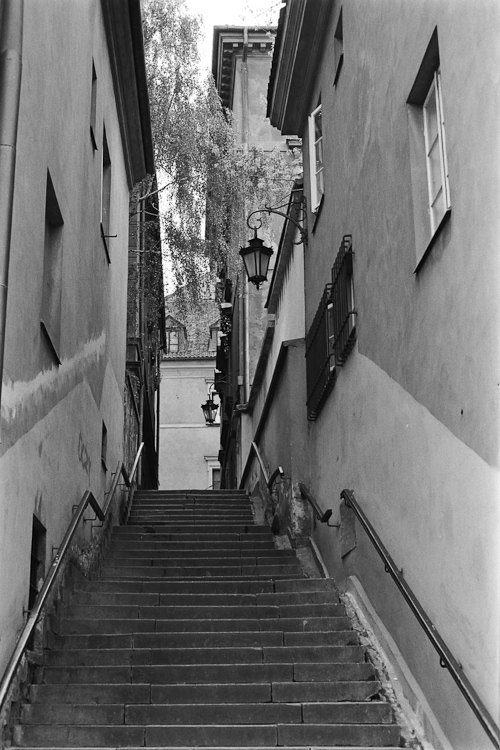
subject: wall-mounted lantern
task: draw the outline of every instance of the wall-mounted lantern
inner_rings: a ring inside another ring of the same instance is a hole
[[[201,405],[203,413],[205,419],[206,425],[213,425],[217,416],[219,405],[213,399],[211,393],[205,403]]]
[[[301,196],[300,200],[293,200],[288,203],[275,207],[267,207],[251,212],[247,218],[247,226],[254,231],[254,237],[249,240],[247,247],[241,249],[239,253],[243,260],[248,279],[252,283],[259,289],[261,283],[267,280],[267,276],[270,259],[273,253],[272,249],[265,246],[263,241],[257,236],[257,229],[262,227],[262,221],[259,217],[259,226],[251,226],[250,221],[251,217],[259,213],[276,214],[283,217],[294,224],[300,233],[300,240],[293,244],[307,244],[307,229],[297,221],[290,214],[293,209],[301,213],[301,220],[305,226],[306,220],[306,216],[305,197]],[[288,205],[288,213],[284,213],[278,210],[276,210]]]

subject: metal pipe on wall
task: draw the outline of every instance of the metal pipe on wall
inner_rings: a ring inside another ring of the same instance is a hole
[[[10,259],[17,139],[21,85],[24,0],[0,0],[0,404],[1,397],[4,367],[8,283]]]

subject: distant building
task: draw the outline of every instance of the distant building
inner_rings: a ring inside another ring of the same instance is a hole
[[[159,475],[161,490],[218,488],[220,484],[220,466],[218,458],[220,439],[220,421],[219,414],[212,425],[206,425],[201,406],[214,391],[214,371],[216,360],[216,350],[219,339],[219,308],[212,292],[207,291],[207,297],[195,308],[184,306],[179,291],[167,296],[165,303],[166,325],[166,342],[161,368]]]

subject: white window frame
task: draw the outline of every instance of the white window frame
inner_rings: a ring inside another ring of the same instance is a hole
[[[441,77],[439,68],[435,73],[430,87],[423,105],[424,134],[428,195],[428,207],[431,230],[431,236],[435,233],[446,213],[451,207],[445,133],[442,100]],[[429,112],[433,101],[435,101],[437,126],[437,132],[431,140],[429,123],[430,119]],[[438,174],[436,165],[432,160],[431,155],[436,149],[439,156]],[[437,203],[442,195],[442,210],[437,211]]]
[[[311,209],[313,212],[317,211],[324,193],[324,179],[323,175],[324,169],[323,146],[323,139],[322,118],[321,121],[321,135],[316,139],[316,122],[318,115],[322,116],[322,106],[321,104],[311,112],[308,122],[309,140],[309,157],[311,196]],[[320,153],[320,159],[317,158],[317,149]]]

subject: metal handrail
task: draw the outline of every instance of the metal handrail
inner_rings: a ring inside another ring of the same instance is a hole
[[[80,501],[44,581],[41,589],[29,614],[25,625],[19,637],[11,657],[7,665],[0,683],[0,711],[2,710],[12,682],[36,625],[41,615],[45,604],[59,573],[64,558],[69,548],[78,526],[88,505],[90,505],[99,520],[104,521],[115,492],[120,474],[124,476],[126,484],[130,488],[132,484],[144,443],[141,443],[130,475],[128,475],[122,461],[119,465],[108,494],[105,510],[101,508],[92,492],[87,490]]]
[[[269,475],[267,470],[265,466],[261,455],[257,446],[255,442],[252,442],[251,446],[256,456],[259,463],[267,485],[269,481]]]
[[[322,523],[326,523],[329,527],[333,527],[337,528],[341,525],[339,523],[333,524],[328,523],[333,513],[333,509],[328,509],[323,512],[319,507],[315,499],[303,482],[298,482],[299,488],[302,495],[309,503],[313,509],[315,513],[317,519]]]
[[[466,676],[461,666],[449,649],[403,577],[402,573],[397,568],[393,560],[357,502],[352,490],[344,489],[340,494],[346,505],[352,508],[375,548],[384,563],[385,571],[391,575],[430,641],[440,657],[440,665],[447,669],[495,747],[500,749],[500,729],[496,724],[482,701]]]

